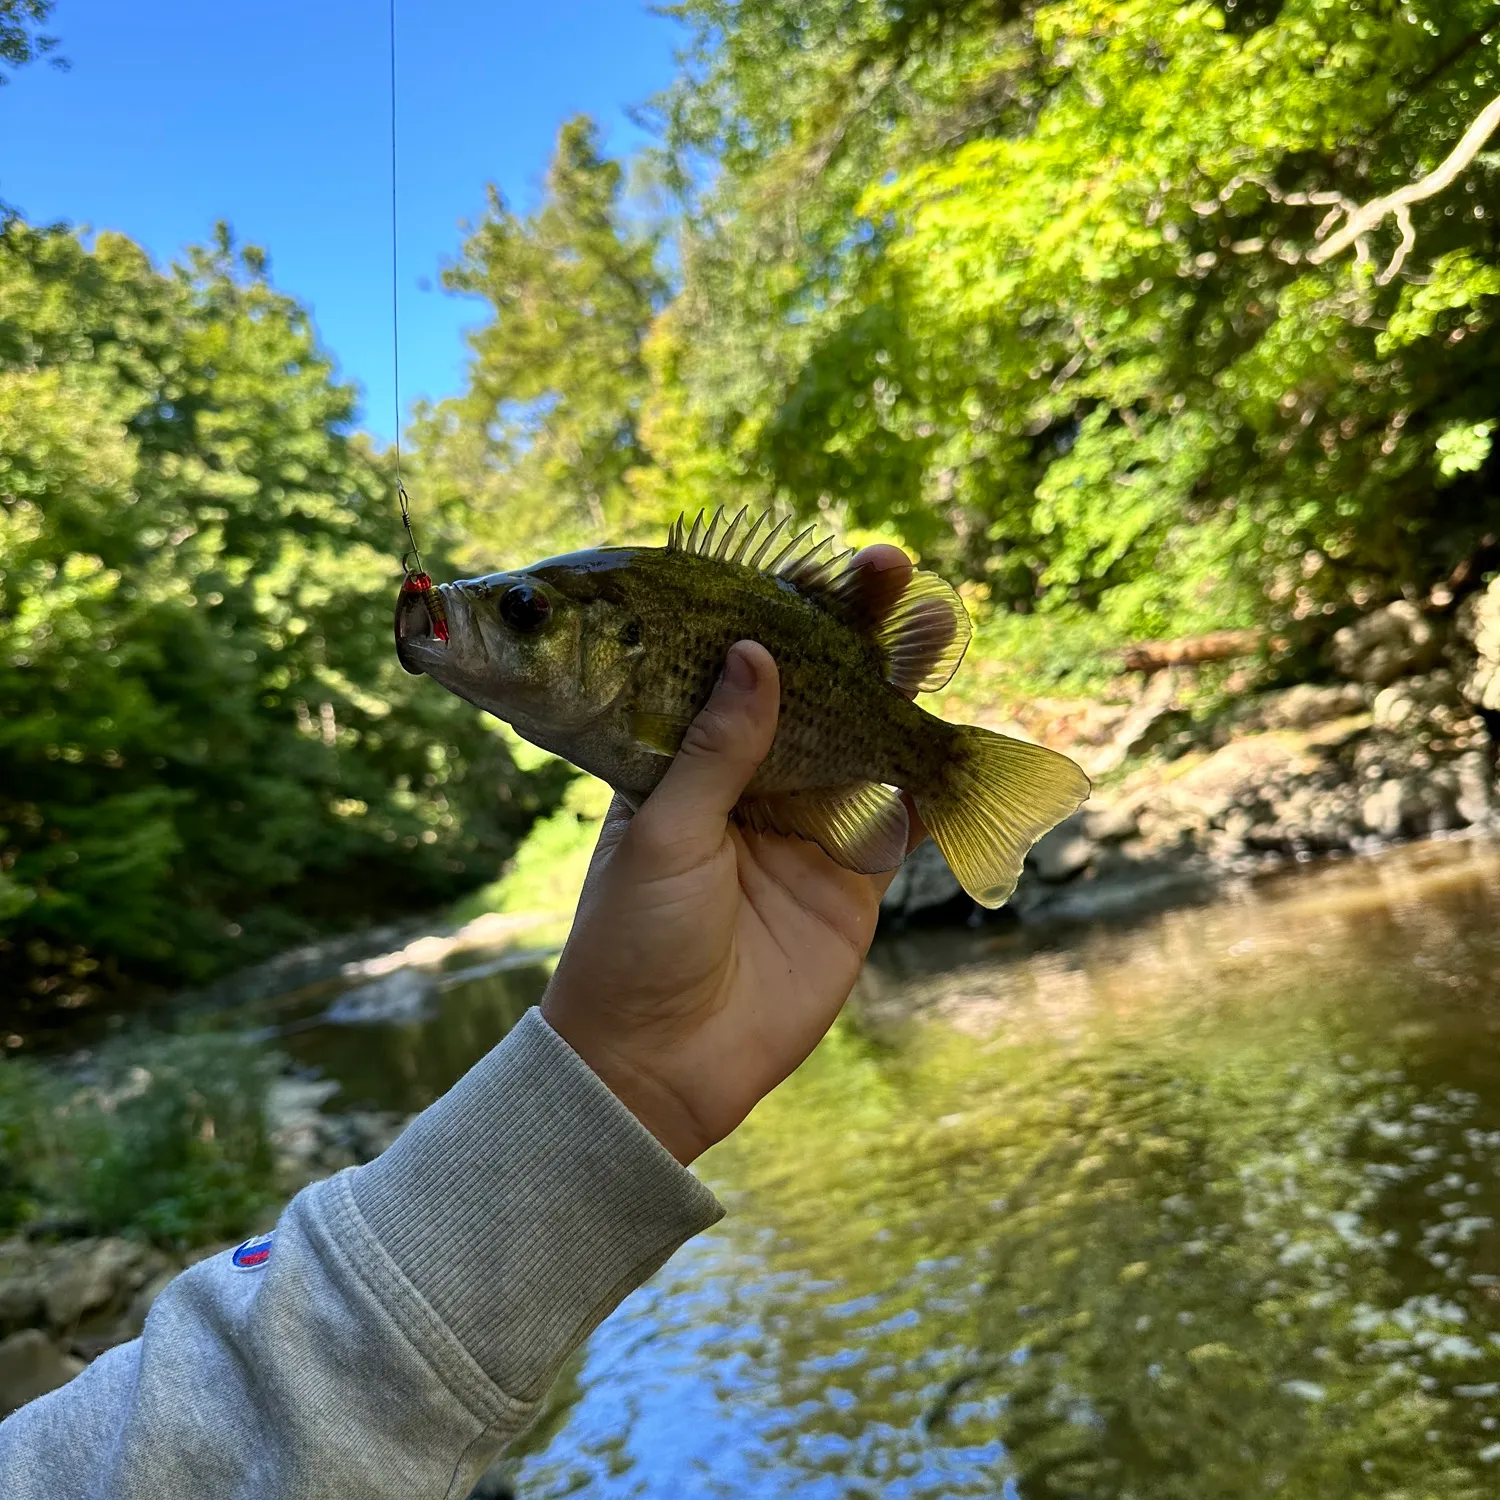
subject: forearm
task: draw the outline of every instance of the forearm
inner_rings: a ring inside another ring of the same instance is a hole
[[[58,1500],[84,1494],[116,1500],[194,1493],[241,1497],[463,1497],[492,1457],[527,1426],[562,1361],[619,1300],[721,1212],[712,1195],[683,1170],[533,1011],[512,1034],[375,1162],[307,1189],[288,1206],[263,1269],[240,1272],[225,1254],[200,1263],[171,1284],[153,1308],[142,1338],[107,1353],[73,1382],[0,1423],[0,1468],[7,1498]]]

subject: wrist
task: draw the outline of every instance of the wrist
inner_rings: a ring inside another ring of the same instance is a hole
[[[639,1122],[684,1168],[717,1140],[687,1098],[656,1070],[641,1064],[600,1025],[549,991],[540,1005],[542,1017]]]

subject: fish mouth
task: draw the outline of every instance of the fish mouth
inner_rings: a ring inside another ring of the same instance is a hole
[[[435,601],[436,590],[428,581],[425,587],[409,578],[404,582],[398,595],[394,625],[395,642],[398,659],[404,670],[413,675],[423,675],[427,669],[426,663],[436,659],[436,654],[444,650],[447,639],[446,619],[440,601]]]

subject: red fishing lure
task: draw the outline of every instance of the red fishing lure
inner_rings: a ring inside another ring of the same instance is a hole
[[[425,572],[407,572],[401,588],[401,596],[406,597],[416,595],[421,596],[430,618],[434,637],[445,643],[450,639],[441,597],[434,589],[430,576]]]

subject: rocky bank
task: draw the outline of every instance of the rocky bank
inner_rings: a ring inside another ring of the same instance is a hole
[[[1246,694],[1212,717],[1197,721],[1183,709],[1191,669],[1168,668],[1143,681],[1134,702],[1062,710],[1040,738],[1072,754],[1097,781],[1094,799],[1035,846],[1004,920],[1087,920],[1210,891],[1227,878],[1249,875],[1289,860],[1368,851],[1397,840],[1495,828],[1500,812],[1495,735],[1500,729],[1500,578],[1445,612],[1399,600],[1372,611],[1334,636],[1323,681]],[[919,850],[891,886],[883,912],[886,925],[981,918],[930,841]]]
[[[227,1247],[216,1243],[176,1254],[129,1238],[55,1238],[57,1227],[42,1221],[29,1234],[0,1240],[0,1417],[67,1381],[91,1359],[140,1333],[151,1304],[169,1280],[186,1267]],[[274,1084],[268,1103],[279,1185],[289,1197],[306,1183],[378,1155],[404,1126],[405,1117],[385,1111],[323,1112],[337,1085],[288,1077]]]

